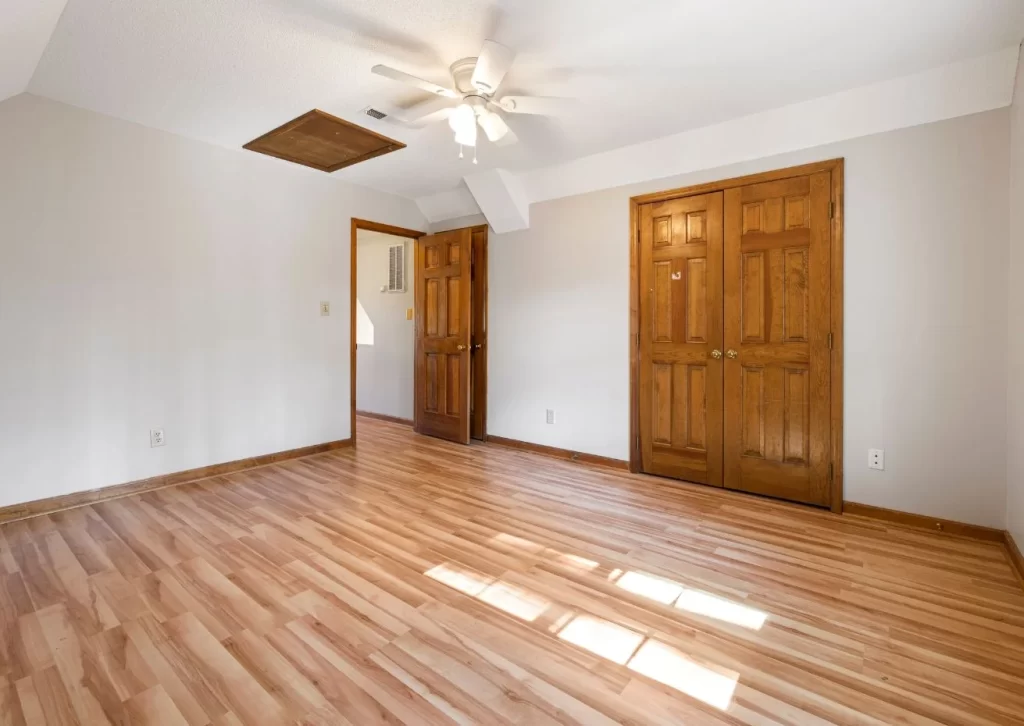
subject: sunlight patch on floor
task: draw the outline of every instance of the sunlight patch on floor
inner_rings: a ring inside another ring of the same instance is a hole
[[[769,616],[766,612],[714,595],[697,590],[686,588],[675,603],[675,607],[694,614],[702,615],[731,623],[754,630],[760,630]]]
[[[477,596],[478,599],[502,610],[518,618],[528,622],[532,622],[549,608],[552,602],[542,597],[517,586],[498,581],[488,587]]]
[[[739,678],[738,673],[724,669],[718,670],[707,667],[696,662],[677,649],[653,639],[648,639],[627,664],[630,669],[718,708],[724,710],[729,707]]]
[[[559,638],[579,646],[595,654],[624,666],[645,637],[629,629],[606,620],[588,615],[577,615],[558,634]]]
[[[664,604],[672,604],[683,592],[683,586],[673,581],[636,571],[626,571],[616,582],[617,586],[630,592]]]
[[[532,622],[552,605],[550,601],[536,594],[515,585],[483,575],[473,570],[450,563],[444,563],[427,570],[424,574],[433,579],[527,622]]]
[[[468,595],[475,597],[482,592],[493,582],[493,578],[489,578],[469,569],[446,563],[437,566],[425,572],[427,576]]]
[[[599,562],[573,554],[568,554],[545,546],[528,539],[507,533],[499,533],[491,538],[492,542],[498,543],[555,560],[567,565],[586,570],[590,570],[599,566]]]
[[[564,641],[722,710],[729,709],[739,677],[737,672],[712,665],[704,665],[677,648],[657,639],[597,616],[579,612],[574,608],[555,610],[555,603],[527,589],[452,563],[446,563],[427,570],[428,576],[526,622],[532,622],[549,612],[550,624],[545,622],[544,629]],[[594,574],[624,591],[682,611],[759,631],[769,617],[766,612],[658,575],[634,570],[613,569],[605,575],[600,562],[549,548],[528,539],[505,533],[492,536],[493,542]]]
[[[754,630],[760,630],[769,616],[766,612],[716,595],[691,588],[669,579],[637,571],[627,571],[615,580],[617,586],[632,593],[690,613],[712,618]]]

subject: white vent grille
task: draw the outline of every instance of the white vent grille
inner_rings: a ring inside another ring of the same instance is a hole
[[[387,292],[391,292],[402,293],[406,292],[406,276],[405,263],[406,259],[405,250],[405,243],[389,246],[389,267]]]

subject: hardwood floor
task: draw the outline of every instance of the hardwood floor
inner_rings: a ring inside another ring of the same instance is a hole
[[[485,445],[463,447],[417,436],[407,427],[363,418],[356,447],[3,525],[0,529],[0,724],[486,724],[1011,724],[1024,723],[1024,596],[1001,546],[892,526]]]

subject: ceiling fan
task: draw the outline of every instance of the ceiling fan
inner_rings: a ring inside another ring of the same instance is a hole
[[[518,139],[503,117],[502,113],[552,115],[558,112],[563,99],[511,95],[495,98],[497,90],[516,57],[514,51],[494,40],[485,40],[479,56],[460,59],[451,64],[450,69],[454,89],[442,86],[385,65],[376,65],[370,70],[375,74],[425,90],[440,97],[390,115],[401,123],[418,125],[448,118],[463,157],[462,146],[474,147],[474,163],[476,163],[477,125],[481,128],[489,141],[502,146],[516,143]]]

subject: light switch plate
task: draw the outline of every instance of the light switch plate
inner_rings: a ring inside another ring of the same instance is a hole
[[[414,311],[413,308],[408,308],[406,312],[406,320],[413,320],[414,315]]]
[[[320,301],[320,312],[321,316],[330,316],[330,303],[327,301]]]

